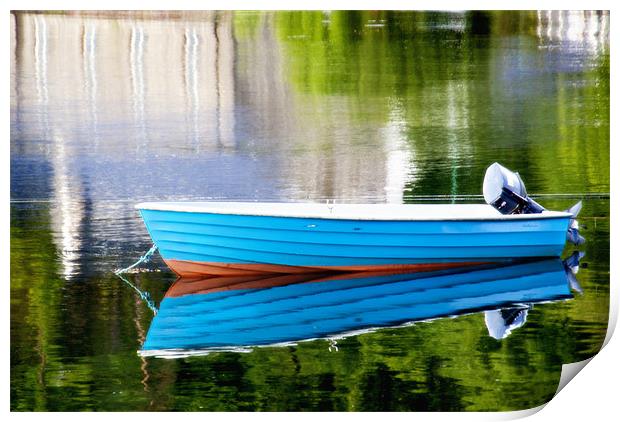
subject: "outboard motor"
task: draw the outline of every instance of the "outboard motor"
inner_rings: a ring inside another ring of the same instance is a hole
[[[580,285],[576,277],[579,270],[580,260],[585,256],[585,252],[575,251],[572,255],[567,258],[563,261],[563,264],[568,281],[571,289],[579,293],[579,294],[583,294],[583,290]]]
[[[486,202],[503,214],[527,214],[542,213],[546,209],[527,196],[526,188],[519,174],[508,169],[496,162],[487,168],[484,179],[483,186],[483,194]],[[567,240],[577,245],[584,243],[585,239],[578,233],[578,221],[575,219],[582,206],[581,201],[565,211],[573,215],[569,227],[567,234]]]
[[[532,307],[531,303],[526,305],[517,307],[485,311],[485,322],[490,336],[498,340],[504,339],[514,330],[524,325],[527,319],[528,312]]]
[[[525,185],[517,172],[513,172],[502,166],[498,163],[493,163],[486,171],[483,186],[483,193],[486,203],[491,205],[503,214],[524,214],[541,213],[546,209],[527,196]]]
[[[581,201],[564,211],[573,215],[573,218],[571,218],[569,226],[567,233],[567,240],[576,245],[580,245],[585,243],[585,239],[580,235],[579,230],[579,225],[576,217],[580,211],[582,207],[582,202]]]

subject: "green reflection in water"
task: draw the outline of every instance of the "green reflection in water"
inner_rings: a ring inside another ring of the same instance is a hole
[[[344,11],[327,14],[320,12],[292,12],[276,14],[275,25],[286,56],[288,75],[293,84],[309,101],[319,96],[346,96],[351,98],[351,112],[358,120],[383,125],[392,120],[399,124],[413,155],[416,179],[405,188],[408,195],[430,193],[479,194],[480,176],[491,160],[519,169],[531,191],[541,193],[565,192],[567,187],[577,192],[609,192],[609,50],[590,57],[560,57],[553,52],[557,45],[541,43],[536,36],[536,12],[469,13],[464,16],[421,12],[369,12]],[[549,163],[555,164],[550,172]]]

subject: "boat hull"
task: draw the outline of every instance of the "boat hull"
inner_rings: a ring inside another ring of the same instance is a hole
[[[365,220],[226,214],[164,210],[140,209],[147,228],[163,259],[172,270],[181,276],[220,275],[239,275],[318,272],[325,271],[429,271],[527,258],[560,256],[564,247],[569,217],[539,218],[535,215],[530,218],[483,220]]]

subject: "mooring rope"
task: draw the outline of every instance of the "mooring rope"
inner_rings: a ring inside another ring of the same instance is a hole
[[[149,293],[142,291],[128,280],[121,275],[129,272],[134,268],[143,263],[148,262],[157,249],[157,245],[153,245],[150,249],[133,264],[125,268],[117,270],[113,273],[118,277],[137,292],[142,300],[144,300],[151,311],[155,314],[157,314],[157,309]]]
[[[137,292],[142,300],[146,303],[149,309],[156,315],[158,311],[149,293],[141,291],[141,290],[125,278],[119,273],[115,274],[123,281]]]
[[[123,269],[116,270],[115,273],[117,275],[128,272],[142,263],[148,262],[157,249],[157,245],[153,245],[147,252],[147,253],[142,256],[133,264]]]

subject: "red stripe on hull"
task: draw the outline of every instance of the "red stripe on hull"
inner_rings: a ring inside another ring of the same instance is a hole
[[[305,274],[312,274],[335,271],[344,272],[421,272],[484,265],[491,262],[457,262],[437,263],[369,265],[357,266],[331,266],[327,267],[313,266],[305,267],[254,263],[217,263],[195,262],[171,259],[164,262],[177,274],[182,277],[228,276],[257,276]]]

